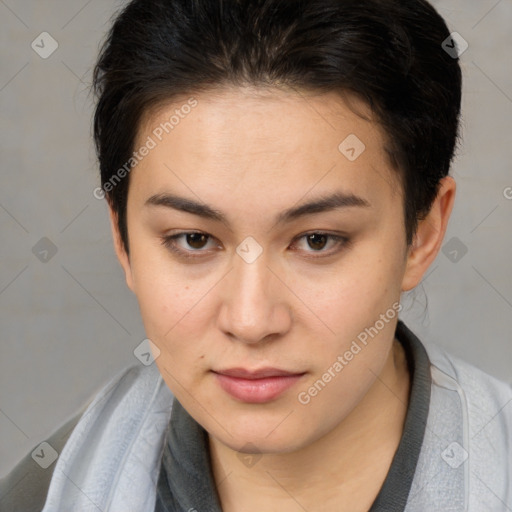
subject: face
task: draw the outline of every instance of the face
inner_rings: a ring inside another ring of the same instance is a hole
[[[400,182],[385,153],[383,132],[375,122],[363,119],[336,94],[314,95],[281,90],[264,91],[238,88],[194,95],[197,104],[192,108],[182,108],[188,101],[175,102],[148,116],[141,125],[135,147],[152,146],[130,174],[127,217],[130,251],[129,258],[118,249],[129,286],[137,296],[147,336],[161,352],[155,361],[166,383],[187,411],[215,438],[236,451],[250,443],[263,452],[275,453],[291,451],[306,446],[335,428],[352,412],[375,382],[391,352],[396,324],[396,308],[407,272],[407,252]],[[294,377],[272,377],[257,382],[219,376],[217,372],[237,368],[252,370],[271,368],[290,372]],[[177,109],[180,113],[167,133],[162,128]],[[365,106],[352,98],[351,105],[371,116]],[[365,330],[374,327],[371,338]]]

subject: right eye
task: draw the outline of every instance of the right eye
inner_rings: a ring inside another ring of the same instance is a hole
[[[211,251],[203,250],[213,236],[203,232],[181,232],[162,237],[162,244],[167,248],[175,253],[179,256],[185,258],[199,258],[204,255],[199,254],[195,255],[194,253],[204,253],[209,254]]]

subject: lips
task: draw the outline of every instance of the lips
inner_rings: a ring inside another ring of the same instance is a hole
[[[221,388],[232,397],[239,401],[247,403],[265,403],[276,399],[286,391],[297,383],[306,373],[295,373],[284,370],[273,368],[265,368],[251,371],[241,368],[232,368],[213,372]]]
[[[214,372],[216,373],[228,376],[233,377],[252,380],[255,379],[260,379],[270,377],[281,377],[285,376],[301,375],[301,373],[288,371],[275,368],[264,368],[256,370],[247,370],[243,368],[233,368],[229,369],[216,371]]]

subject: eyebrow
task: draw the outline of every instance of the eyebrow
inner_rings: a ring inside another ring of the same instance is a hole
[[[358,207],[368,208],[372,205],[365,199],[350,193],[336,192],[335,193],[320,197],[312,201],[288,209],[278,214],[275,220],[276,224],[286,223],[311,214],[326,212],[341,208]],[[160,206],[174,209],[199,216],[203,218],[224,223],[229,226],[226,215],[220,211],[206,204],[190,199],[167,193],[161,193],[149,197],[145,202],[145,206]]]

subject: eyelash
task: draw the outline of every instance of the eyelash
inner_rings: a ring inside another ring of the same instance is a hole
[[[198,231],[186,231],[162,237],[161,240],[164,246],[182,258],[187,259],[198,259],[204,257],[202,254],[195,255],[192,253],[207,253],[207,251],[200,249],[189,251],[177,248],[176,240],[187,235],[192,234],[204,235],[208,238],[207,242],[213,238],[212,236],[206,233]],[[318,235],[325,236],[336,243],[336,249],[329,251],[305,251],[307,252],[320,253],[320,256],[307,256],[308,259],[316,259],[328,257],[338,253],[343,248],[347,248],[351,241],[346,237],[323,232],[321,231],[312,231],[299,236],[294,240],[299,240],[312,235]]]

